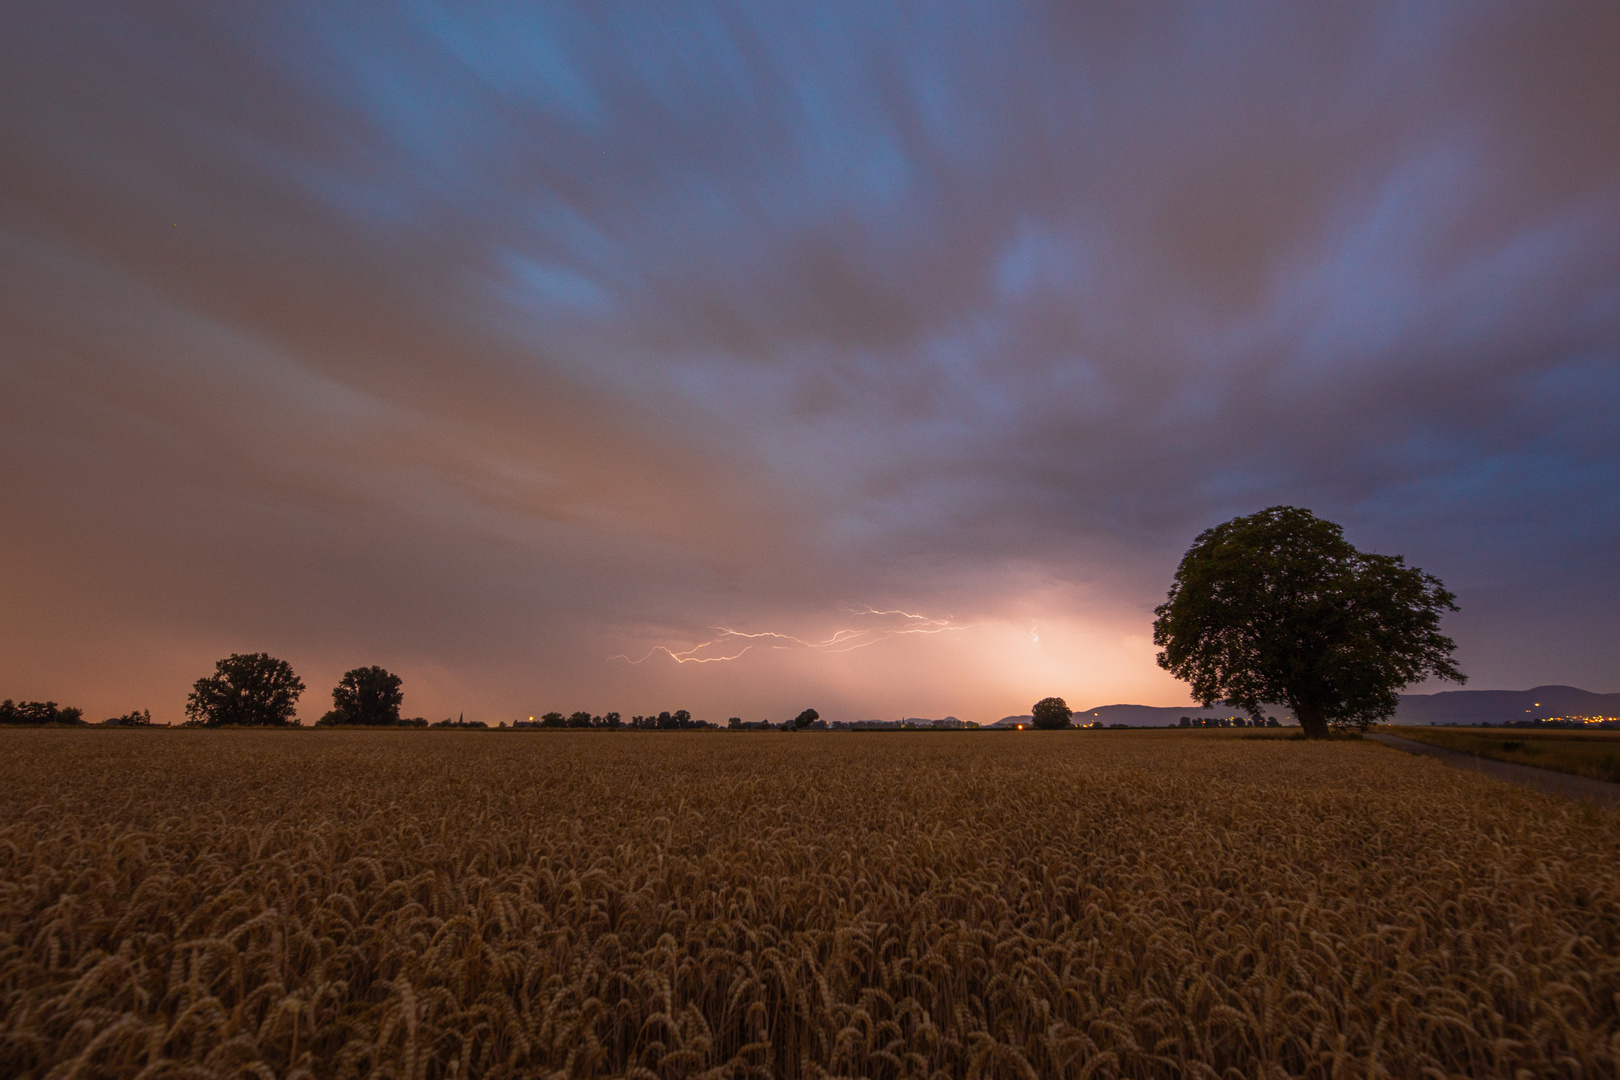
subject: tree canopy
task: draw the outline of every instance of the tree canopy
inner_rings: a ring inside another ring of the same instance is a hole
[[[339,723],[372,726],[397,725],[400,720],[400,709],[403,701],[402,678],[379,666],[373,665],[347,671],[332,692],[334,720]]]
[[[1032,709],[1032,723],[1035,728],[1046,730],[1067,728],[1071,726],[1072,712],[1062,697],[1047,697],[1037,702]]]
[[[196,680],[186,706],[186,715],[206,726],[242,725],[257,726],[288,724],[295,712],[297,700],[305,688],[288,663],[264,653],[234,654],[217,662],[214,675]]]
[[[794,720],[792,726],[793,730],[804,730],[820,718],[819,712],[813,708],[809,708],[802,711]]]
[[[1439,632],[1440,612],[1457,610],[1454,597],[1435,576],[1405,565],[1403,557],[1361,552],[1344,539],[1341,527],[1298,507],[1277,506],[1226,522],[1199,535],[1181,561],[1165,603],[1155,609],[1154,642],[1161,647],[1157,663],[1190,685],[1193,695],[1206,709],[1220,701],[1260,719],[1264,702],[1290,706],[1308,737],[1325,737],[1331,728],[1362,727],[1393,715],[1403,687],[1431,676],[1461,683],[1466,679],[1453,662],[1454,641]]]
[[[22,701],[14,703],[11,699],[6,699],[0,706],[0,725],[26,726],[31,725],[78,725],[82,723],[82,710],[74,707],[58,707],[54,701]]]

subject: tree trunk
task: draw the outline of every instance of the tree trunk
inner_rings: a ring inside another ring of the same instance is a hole
[[[1329,732],[1328,725],[1321,709],[1315,706],[1295,706],[1295,712],[1305,736],[1312,739],[1328,739]]]

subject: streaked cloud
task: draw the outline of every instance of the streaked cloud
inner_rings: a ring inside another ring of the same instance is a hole
[[[378,662],[407,674],[407,710],[525,715],[538,709],[688,707],[698,714],[1002,715],[1052,691],[1078,702],[1180,700],[1142,640],[1178,555],[1202,527],[1279,501],[1305,505],[1344,523],[1357,544],[1406,554],[1459,592],[1462,664],[1482,687],[1562,682],[1613,690],[1620,448],[1620,14],[1599,5],[1016,7],[553,6],[534,12],[316,5],[263,8],[10,5],[0,24],[0,481],[11,523],[0,542],[0,693],[177,717],[187,684],[227,650],[270,649],[290,658],[319,696],[347,666]],[[609,661],[713,640],[714,626],[820,642],[850,629],[850,605],[949,614],[962,633],[887,638],[848,657],[811,649],[720,665]]]

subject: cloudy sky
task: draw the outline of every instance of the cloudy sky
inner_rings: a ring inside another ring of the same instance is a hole
[[[962,5],[583,4],[514,15],[508,6],[47,3],[0,9],[0,696],[76,703],[94,719],[139,706],[178,722],[189,685],[228,652],[265,650],[290,660],[310,688],[300,712],[319,717],[344,669],[378,662],[406,677],[406,714],[504,719],[555,708],[783,719],[812,704],[833,720],[918,715],[992,720],[1054,692],[1076,705],[1189,700],[1154,663],[1150,620],[1181,554],[1201,528],[1281,502],[1338,520],[1358,547],[1405,555],[1456,591],[1462,610],[1447,621],[1472,688],[1620,687],[1620,7],[1547,3]]]

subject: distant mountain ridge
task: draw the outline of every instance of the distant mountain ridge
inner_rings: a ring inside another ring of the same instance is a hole
[[[1394,722],[1398,724],[1500,724],[1508,721],[1578,716],[1600,716],[1620,718],[1620,693],[1602,694],[1564,685],[1545,685],[1522,691],[1448,691],[1425,695],[1403,695]]]
[[[1402,695],[1393,723],[1409,725],[1448,724],[1501,724],[1516,720],[1547,719],[1569,716],[1603,716],[1620,718],[1620,693],[1602,694],[1564,685],[1545,685],[1522,691],[1494,690],[1457,690],[1430,694]],[[1101,721],[1104,725],[1123,724],[1134,727],[1175,725],[1183,715],[1196,719],[1247,715],[1229,707],[1203,709],[1195,706],[1163,707],[1129,704],[1112,704],[1076,711],[1072,720],[1077,726]],[[1031,715],[1007,716],[988,726],[1007,727],[1032,723]],[[1284,707],[1267,708],[1266,715],[1274,715],[1285,722],[1291,722],[1291,715]]]

